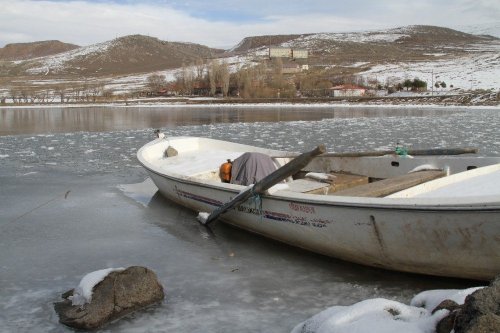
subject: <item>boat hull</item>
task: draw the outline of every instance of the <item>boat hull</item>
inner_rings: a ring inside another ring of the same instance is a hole
[[[500,208],[496,205],[453,205],[443,206],[400,204],[403,200],[395,200],[388,204],[381,204],[380,199],[354,201],[350,198],[318,200],[318,195],[285,195],[275,194],[255,197],[222,216],[224,222],[273,239],[318,253],[356,263],[393,270],[432,275],[487,280],[500,273]],[[240,192],[235,186],[211,184],[188,177],[178,177],[161,172],[142,163],[163,196],[197,212],[209,212],[235,197]]]

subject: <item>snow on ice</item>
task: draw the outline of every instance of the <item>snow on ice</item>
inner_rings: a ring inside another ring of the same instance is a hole
[[[395,301],[379,298],[365,300],[350,306],[333,306],[317,314],[296,326],[291,333],[300,333],[304,332],[317,333],[398,333],[402,332],[409,333],[433,333],[438,322],[448,315],[449,311],[444,309],[432,313],[433,309],[445,299],[451,299],[459,304],[463,304],[466,296],[481,288],[477,287],[463,290],[430,290],[417,294],[408,305]]]

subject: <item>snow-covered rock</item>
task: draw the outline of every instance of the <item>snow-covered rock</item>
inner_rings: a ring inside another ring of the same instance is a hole
[[[463,304],[467,296],[483,288],[479,287],[462,290],[431,290],[420,293],[414,297],[408,305],[395,301],[380,298],[365,300],[349,306],[333,306],[317,314],[296,326],[291,333],[398,333],[402,332],[409,333],[434,333],[438,324],[449,315],[450,311],[445,308],[435,308],[445,300],[450,300],[457,304]]]
[[[85,275],[78,287],[63,294],[63,301],[55,303],[54,307],[61,323],[74,328],[88,330],[98,328],[129,313],[161,301],[164,297],[164,291],[154,272],[144,267],[132,266],[125,269],[118,269],[110,268],[97,271]]]

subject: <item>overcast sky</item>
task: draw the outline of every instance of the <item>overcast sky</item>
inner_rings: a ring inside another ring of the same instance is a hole
[[[0,48],[9,43],[28,42],[44,40],[58,40],[79,45],[88,45],[131,34],[142,34],[157,37],[163,40],[192,42],[214,47],[229,48],[238,43],[243,37],[270,34],[359,31],[418,24],[455,27],[500,21],[500,0],[415,0],[411,1],[391,0],[226,0],[188,0],[184,1],[170,0],[84,0],[78,1],[0,0]]]

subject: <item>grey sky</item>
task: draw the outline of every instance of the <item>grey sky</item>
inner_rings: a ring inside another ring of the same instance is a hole
[[[451,1],[421,0],[415,1],[371,0],[312,0],[308,1],[278,0],[189,0],[185,1],[167,0],[114,0],[51,1],[27,0],[0,0],[0,47],[10,43],[55,39],[80,45],[87,45],[131,34],[145,34],[165,40],[193,42],[215,47],[230,47],[238,43],[243,37],[255,35],[321,32],[340,32],[379,29],[416,24],[438,25],[452,28],[500,21],[500,0],[461,0]]]

